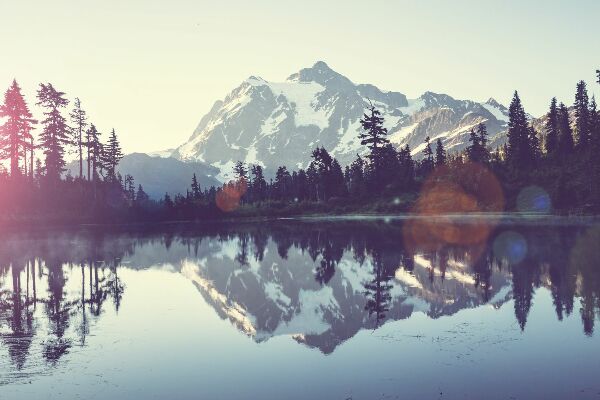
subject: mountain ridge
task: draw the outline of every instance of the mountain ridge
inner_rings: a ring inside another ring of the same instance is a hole
[[[201,161],[220,169],[219,178],[224,181],[230,178],[230,172],[236,161],[262,165],[272,175],[277,166],[285,165],[290,169],[305,168],[310,160],[310,154],[315,147],[323,146],[345,166],[359,154],[364,154],[367,149],[359,142],[360,120],[370,100],[382,113],[391,143],[398,148],[408,144],[417,159],[423,150],[425,137],[429,136],[433,142],[440,138],[449,151],[460,151],[468,145],[468,131],[480,123],[486,123],[491,143],[503,144],[508,116],[507,108],[492,98],[485,102],[455,99],[449,95],[428,91],[415,99],[409,99],[401,92],[383,90],[369,83],[355,84],[348,78],[332,69],[322,60],[311,66],[292,74],[283,82],[271,82],[254,75],[245,80],[222,100],[216,100],[208,113],[203,116],[190,138],[172,153],[172,157],[185,161]]]

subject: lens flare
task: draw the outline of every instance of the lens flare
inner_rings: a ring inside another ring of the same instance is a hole
[[[231,212],[235,210],[239,207],[242,196],[246,193],[247,189],[247,184],[245,180],[241,180],[239,181],[232,181],[227,184],[217,192],[215,201],[218,208],[225,212]]]
[[[469,163],[438,167],[424,183],[418,199],[412,211],[417,217],[408,221],[404,227],[404,242],[410,248],[430,250],[437,250],[448,244],[481,247],[486,241],[495,225],[495,220],[482,215],[473,217],[474,213],[501,212],[504,208],[504,196],[500,185],[494,174],[481,164]]]
[[[528,186],[521,190],[517,197],[517,209],[522,212],[547,213],[551,211],[551,199],[547,192],[542,188],[538,186]]]
[[[524,237],[519,233],[512,231],[505,231],[496,237],[493,244],[493,251],[495,256],[499,259],[505,260],[512,265],[519,264],[526,257],[528,249],[527,243]]]

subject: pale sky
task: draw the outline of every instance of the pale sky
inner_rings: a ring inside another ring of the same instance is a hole
[[[28,0],[0,0],[0,89],[3,93],[15,76],[24,89],[28,102],[39,116],[34,97],[38,82],[49,82],[72,98],[79,97],[91,120],[106,134],[114,127],[119,135],[125,151],[154,151],[178,146],[189,137],[200,119],[217,99],[221,99],[251,74],[273,81],[281,81],[291,74],[320,60],[357,83],[372,83],[385,90],[399,91],[414,99],[427,90],[445,93],[457,98],[483,101],[492,96],[507,105],[515,89],[519,90],[527,112],[541,116],[553,95],[566,103],[572,103],[576,81],[584,79],[595,94],[600,96],[600,85],[594,83],[595,70],[600,68],[600,0],[564,1],[447,1],[395,1],[255,0],[251,1],[133,0]]]

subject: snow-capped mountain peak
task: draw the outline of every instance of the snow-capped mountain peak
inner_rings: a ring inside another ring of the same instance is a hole
[[[486,123],[491,138],[506,129],[507,109],[492,98],[484,103],[467,100],[458,100],[448,95],[429,91],[414,99],[408,99],[403,93],[382,90],[372,84],[356,84],[331,68],[322,60],[291,75],[283,82],[273,82],[251,75],[221,101],[217,101],[202,119],[188,141],[175,150],[172,156],[185,161],[203,161],[221,169],[221,180],[227,180],[234,164],[239,161],[265,166],[267,174],[272,174],[280,164],[292,169],[308,166],[312,149],[322,145],[337,158],[342,165],[350,163],[357,155],[367,151],[358,138],[361,127],[359,122],[370,100],[381,112],[392,143],[399,147],[408,144],[418,158],[425,137],[442,140],[449,150],[460,150],[468,144],[468,131],[479,123]]]

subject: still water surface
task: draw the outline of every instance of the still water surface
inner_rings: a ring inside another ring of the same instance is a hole
[[[452,399],[600,399],[600,335],[594,330],[600,318],[600,228],[590,225],[574,226],[501,224],[480,235],[472,227],[444,229],[442,235],[406,234],[423,231],[407,222],[286,222],[210,227],[164,227],[142,232],[86,230],[0,233],[0,399]],[[466,234],[475,240],[453,240]]]

